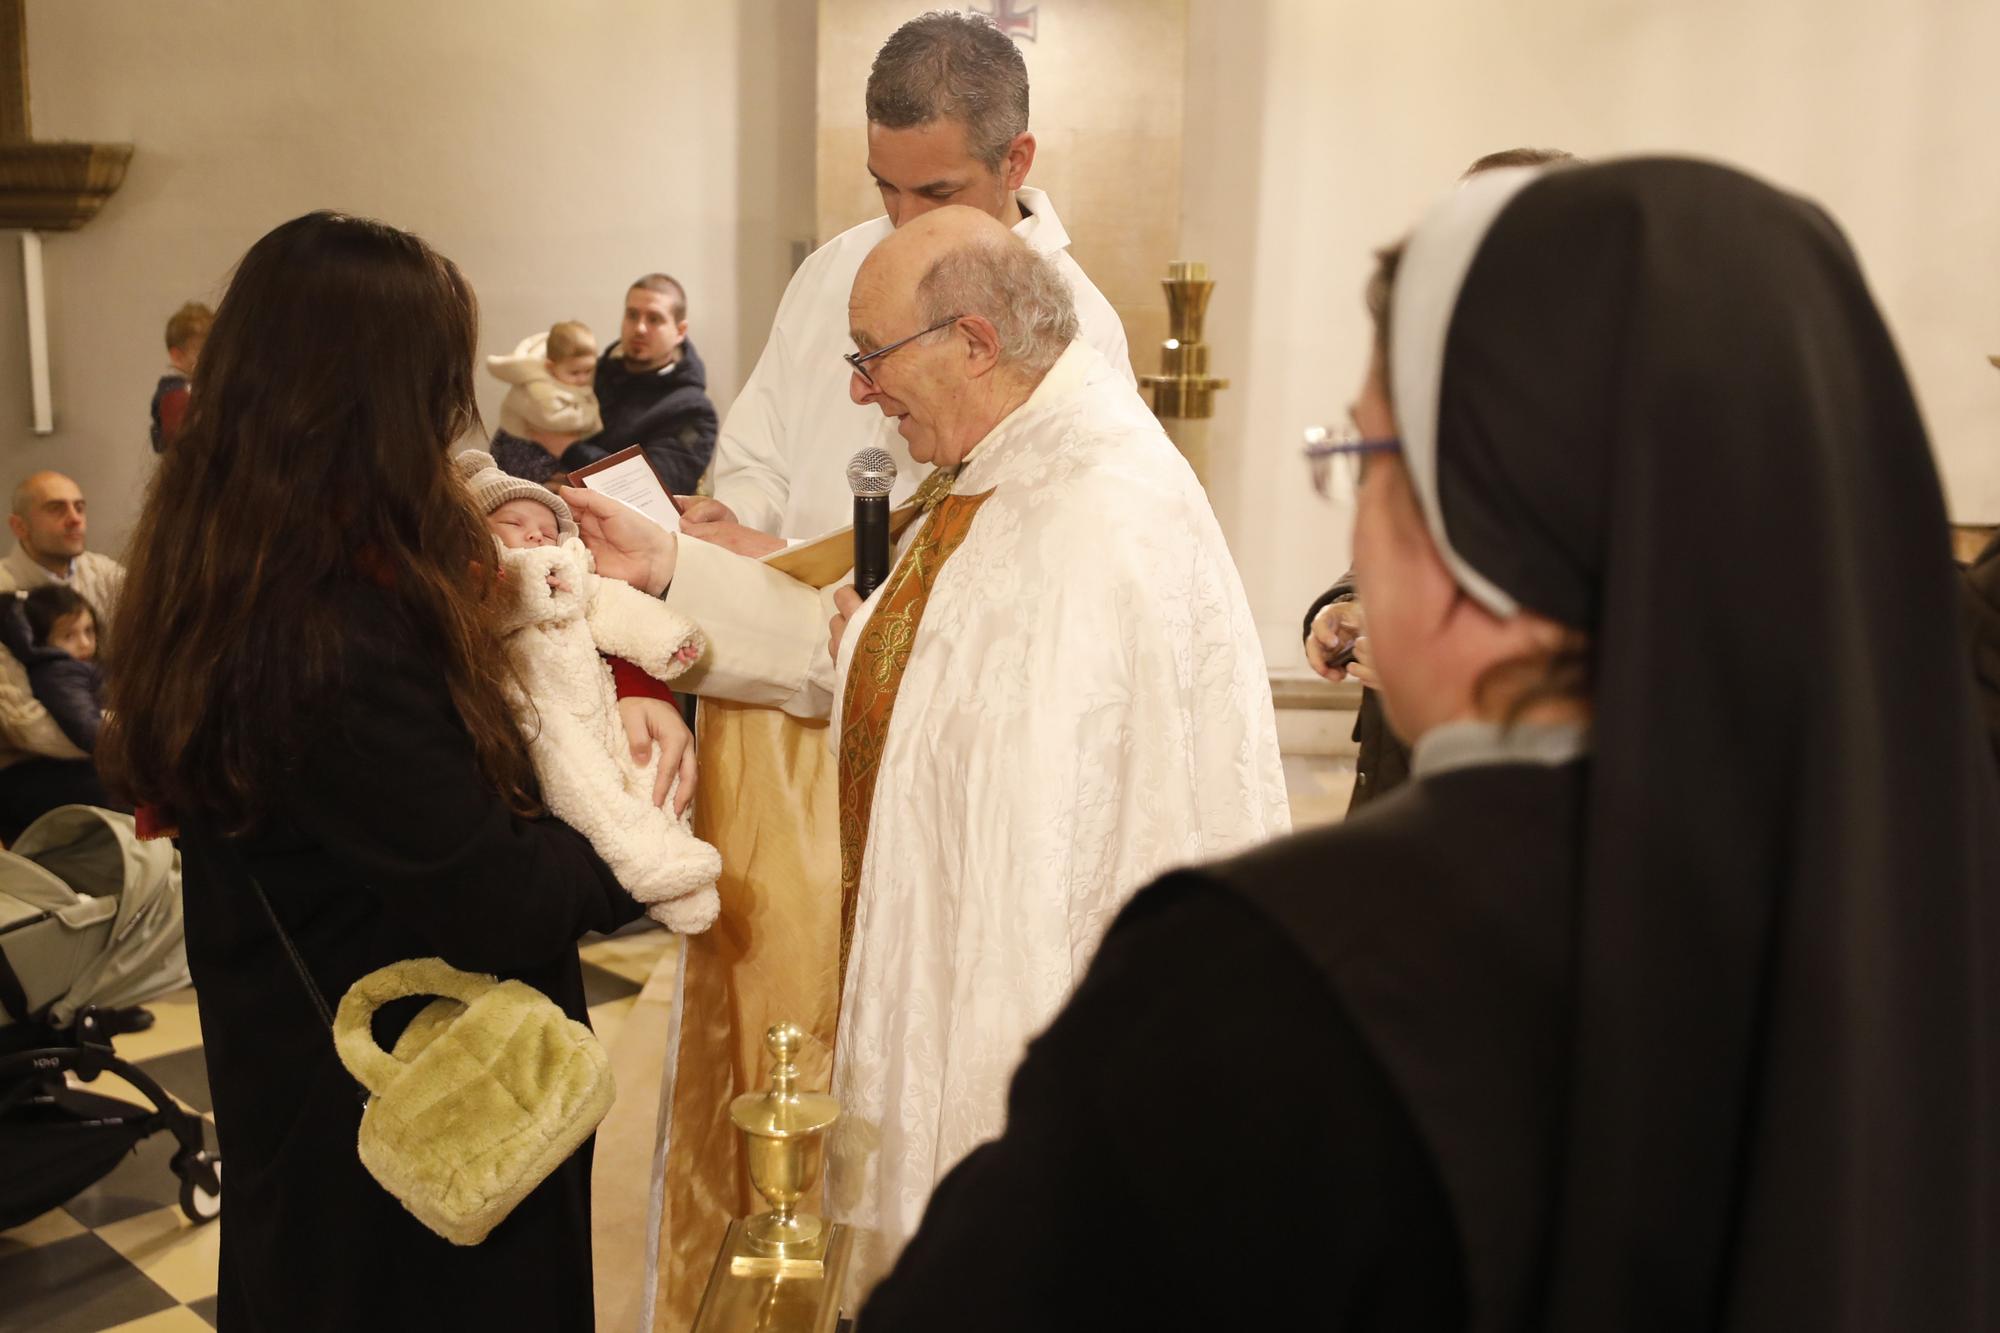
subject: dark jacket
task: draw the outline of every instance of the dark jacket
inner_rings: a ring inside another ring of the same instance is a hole
[[[663,484],[672,494],[693,494],[714,453],[719,427],[718,415],[707,394],[705,366],[691,340],[682,343],[680,359],[655,371],[634,372],[626,368],[616,343],[599,358],[594,385],[604,426],[599,434],[573,444],[560,461],[561,470],[570,471],[634,445],[640,446]]]
[[[0,608],[0,641],[26,668],[33,696],[51,716],[71,743],[87,753],[93,751],[102,720],[103,671],[96,661],[80,661],[57,647],[33,644],[27,622],[16,598],[7,598],[9,604]]]
[[[282,789],[271,794],[279,812],[257,836],[228,843],[193,819],[183,822],[187,940],[229,1193],[220,1264],[219,1327],[237,1330],[590,1329],[593,1323],[588,1144],[558,1169],[477,1247],[459,1248],[426,1230],[361,1166],[356,1149],[361,1101],[247,877],[254,873],[330,1005],[361,975],[401,959],[440,956],[457,967],[526,981],[582,1022],[588,1019],[575,940],[590,930],[611,931],[639,914],[583,837],[556,820],[514,817],[483,777],[442,675],[417,632],[378,590],[352,590],[344,684],[324,709],[320,739],[304,747]],[[378,1040],[391,1045],[420,1000],[385,1007],[375,1023]]]
[[[564,465],[539,445],[500,429],[496,429],[488,445],[488,451],[501,471],[513,476],[541,484],[548,482]]]
[[[1349,807],[1350,812],[1390,792],[1407,780],[1410,769],[1410,751],[1390,728],[1377,691],[1364,689],[1352,737],[1358,744],[1355,784]],[[1351,571],[1311,605],[1305,615],[1303,635],[1309,640],[1314,619],[1325,606],[1356,597],[1354,578]]]

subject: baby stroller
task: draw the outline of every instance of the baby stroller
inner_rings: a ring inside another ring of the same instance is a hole
[[[141,1140],[161,1131],[173,1133],[179,1145],[170,1165],[180,1179],[179,1206],[197,1223],[214,1219],[220,1212],[220,1157],[204,1149],[203,1121],[177,1104],[147,1073],[115,1055],[113,1038],[151,1025],[152,1017],[137,1005],[187,984],[178,853],[169,842],[138,840],[131,816],[89,806],[59,807],[36,820],[0,858],[0,1230],[17,1226],[61,1204],[110,1172]],[[88,1083],[108,1071],[140,1091],[152,1104],[142,1106],[73,1088],[67,1075]]]

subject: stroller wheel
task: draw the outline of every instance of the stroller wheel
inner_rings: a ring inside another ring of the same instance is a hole
[[[182,1154],[175,1159],[174,1166],[181,1177],[179,1205],[184,1215],[197,1224],[213,1221],[221,1212],[221,1179],[222,1163],[220,1155],[198,1150],[192,1154]]]

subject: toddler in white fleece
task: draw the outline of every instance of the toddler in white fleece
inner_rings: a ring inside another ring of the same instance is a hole
[[[598,349],[592,331],[579,321],[560,321],[543,334],[532,335],[522,341],[511,355],[487,357],[487,371],[511,386],[502,401],[492,452],[503,472],[533,481],[545,481],[561,468],[557,458],[564,447],[602,431],[601,411],[593,388]]]

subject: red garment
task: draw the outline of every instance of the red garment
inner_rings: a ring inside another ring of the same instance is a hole
[[[605,659],[612,667],[617,698],[650,698],[661,699],[671,704],[677,703],[675,695],[666,684],[655,679],[638,667],[622,658],[606,654]]]
[[[159,425],[159,448],[163,449],[171,445],[179,434],[190,399],[190,389],[185,384],[162,395],[158,403]]]

